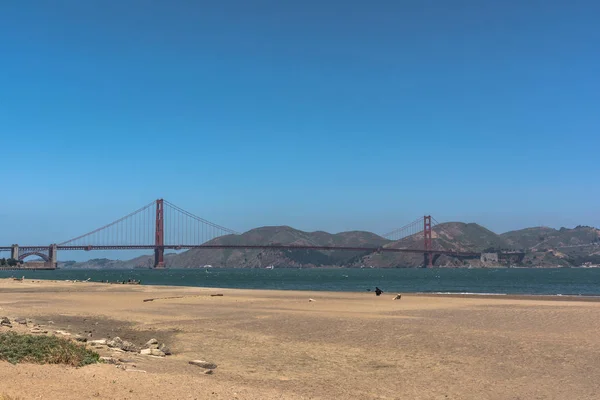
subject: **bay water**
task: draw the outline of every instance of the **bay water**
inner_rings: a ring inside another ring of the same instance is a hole
[[[422,269],[403,268],[385,269],[370,268],[360,269],[298,269],[286,268],[264,269],[232,269],[210,268],[208,269],[167,269],[161,270],[139,269],[118,270],[64,269],[49,271],[36,271],[24,270],[0,271],[0,278],[25,276],[26,279],[73,280],[112,281],[140,280],[142,284],[227,288],[294,290],[332,291],[353,292],[373,291],[376,286],[389,293],[396,292],[505,294],[556,295],[600,295],[600,268],[566,268],[544,269],[511,268],[487,269],[452,269],[444,268]]]

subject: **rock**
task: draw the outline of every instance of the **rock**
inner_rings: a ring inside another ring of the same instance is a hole
[[[160,357],[164,357],[165,355],[165,353],[157,349],[150,349],[151,351],[151,355]]]
[[[20,324],[25,325],[27,324],[27,320],[23,318],[14,318],[13,322]]]
[[[120,337],[116,337],[106,342],[106,345],[112,348],[124,350],[125,351],[136,352],[138,351],[138,347],[133,343],[128,341],[123,341]]]
[[[163,343],[157,348],[161,351],[167,355],[171,355],[172,353],[169,347],[168,347]]]
[[[10,321],[7,317],[1,317],[0,320],[0,326],[5,326],[11,328],[12,328],[12,325]]]
[[[123,341],[121,346],[120,348],[125,351],[134,352],[135,352],[139,351],[139,347],[134,344],[134,343],[127,341]]]
[[[96,340],[93,340],[88,343],[90,343],[94,345],[106,345],[107,343],[107,339],[100,339]]]
[[[213,370],[211,369],[204,369],[206,370],[202,371],[202,373],[208,375],[213,374]]]
[[[159,349],[159,345],[157,344],[151,344],[146,346],[148,347],[146,348],[153,349]]]
[[[115,365],[119,363],[117,359],[113,357],[100,357],[100,360],[105,363],[110,364],[115,364]]]
[[[46,330],[41,329],[37,328],[32,328],[30,331],[30,333],[35,334],[45,334],[49,332]]]
[[[157,340],[153,338],[154,339],[150,339],[146,344],[146,348],[152,348],[149,346],[154,345],[158,345],[158,340]]]
[[[144,370],[132,369],[125,369],[125,372],[135,372],[146,373],[148,372]]]
[[[311,302],[315,302],[315,300],[311,298],[310,297],[308,301]]]
[[[73,338],[77,341],[80,342],[85,342],[83,343],[87,342],[87,338],[83,336],[79,335],[77,335]]]
[[[208,369],[213,369],[217,368],[217,365],[216,364],[201,360],[191,360],[193,361],[189,361],[189,364],[203,368]]]
[[[119,338],[121,337],[116,337],[108,341],[106,341],[106,345],[112,348],[121,348],[122,344],[123,346],[123,341]]]
[[[399,294],[398,294],[392,299],[395,300],[400,300],[402,296]]]
[[[152,349],[142,349],[140,352],[140,354],[145,355],[151,355],[152,353]]]
[[[55,333],[58,334],[65,336],[70,336],[72,335],[68,332],[60,330],[56,330]]]

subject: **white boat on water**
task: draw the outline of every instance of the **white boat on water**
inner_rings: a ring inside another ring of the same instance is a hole
[[[265,267],[265,269],[274,269],[274,266],[272,265],[268,265],[270,266]]]

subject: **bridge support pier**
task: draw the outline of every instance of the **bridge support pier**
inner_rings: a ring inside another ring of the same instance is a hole
[[[56,268],[57,266],[57,245],[53,244],[49,246],[48,253],[49,263],[51,268]]]
[[[17,244],[13,244],[11,247],[11,259],[18,260],[19,258],[19,245]]]

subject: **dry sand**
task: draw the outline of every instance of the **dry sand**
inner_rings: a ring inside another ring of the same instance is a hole
[[[0,393],[28,399],[465,399],[600,399],[600,302],[560,299],[485,297],[405,296],[399,301],[392,301],[393,294],[303,292],[161,287],[62,282],[0,280],[0,316],[27,317],[51,330],[62,329],[75,333],[93,330],[93,339],[118,336],[141,344],[153,337],[168,343],[174,354],[163,359],[131,354],[117,355],[132,361],[130,368],[147,372],[126,371],[111,365],[101,364],[78,368],[62,366],[0,363]],[[187,364],[191,359],[203,359],[219,365],[213,375],[202,375],[200,368]],[[186,297],[143,302],[149,298],[185,296]],[[112,355],[107,348],[100,355]],[[221,292],[223,297],[210,297]]]

